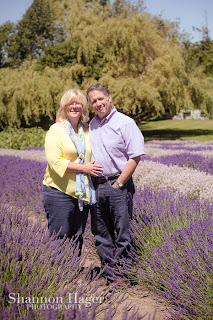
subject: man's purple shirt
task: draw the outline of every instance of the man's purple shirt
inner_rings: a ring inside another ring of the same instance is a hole
[[[103,169],[102,175],[106,176],[110,176],[123,171],[126,164],[129,159],[134,157],[139,156],[144,154],[144,138],[141,132],[137,126],[134,120],[127,116],[117,111],[115,107],[112,105],[112,111],[107,117],[102,120],[96,115],[91,121],[89,126],[90,134],[90,143],[92,151],[92,160],[95,160],[95,163],[102,165]]]

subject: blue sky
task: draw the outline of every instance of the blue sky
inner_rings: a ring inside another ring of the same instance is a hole
[[[202,37],[200,33],[196,31],[193,31],[192,26],[199,28],[202,28],[202,26],[206,26],[206,22],[208,21],[209,34],[212,40],[213,38],[213,0],[144,0],[144,3],[147,8],[146,12],[147,11],[151,13],[156,15],[160,15],[164,18],[173,21],[179,20],[180,24],[180,30],[190,33],[192,35],[191,40],[194,41],[199,41]],[[33,2],[33,0],[0,0],[0,25],[9,20],[13,22],[16,22],[21,19],[23,15]]]
[[[200,41],[202,38],[202,34],[198,32],[193,30],[192,26],[202,29],[202,26],[206,26],[208,21],[209,36],[213,41],[213,0],[144,0],[144,3],[147,8],[147,11],[153,14],[157,15],[161,14],[163,18],[173,21],[179,20],[180,24],[180,30],[191,34],[193,38],[190,39],[193,41]]]

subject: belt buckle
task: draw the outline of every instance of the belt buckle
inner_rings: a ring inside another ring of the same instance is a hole
[[[101,182],[99,183],[103,183],[108,181],[108,177],[106,176],[101,176],[99,181]]]

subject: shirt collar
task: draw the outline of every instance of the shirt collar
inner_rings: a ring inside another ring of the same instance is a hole
[[[98,121],[99,123],[103,123],[104,122],[109,121],[109,120],[113,115],[114,114],[118,111],[116,110],[115,106],[112,105],[112,107],[111,105],[112,109],[108,116],[104,118],[101,120],[99,116],[97,114],[95,117]]]

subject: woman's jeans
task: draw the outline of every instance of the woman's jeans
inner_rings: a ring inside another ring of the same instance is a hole
[[[65,236],[74,240],[76,240],[76,244],[79,249],[79,256],[82,248],[83,240],[83,234],[85,230],[88,214],[89,209],[89,205],[84,206],[83,211],[80,211],[78,205],[78,199],[72,197],[54,188],[45,186],[43,184],[43,205],[47,216],[48,222],[48,228],[51,236],[55,232],[61,240]]]

